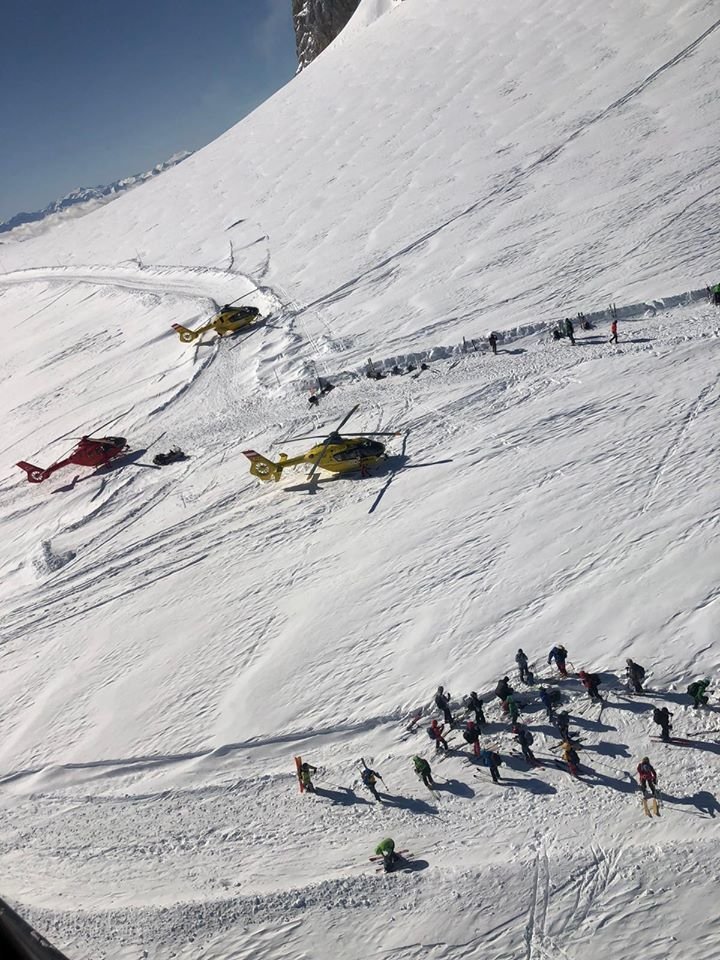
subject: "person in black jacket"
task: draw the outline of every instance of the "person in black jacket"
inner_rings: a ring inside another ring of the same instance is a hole
[[[478,696],[477,692],[471,691],[465,702],[467,709],[473,711],[475,715],[475,725],[479,728],[487,722],[483,710],[484,702]]]
[[[498,682],[495,692],[496,696],[501,700],[503,711],[507,713],[507,699],[513,692],[513,690],[509,683],[509,679],[507,676]]]
[[[665,742],[669,742],[671,738],[670,736],[671,726],[671,719],[673,715],[665,705],[661,708],[654,708],[653,715],[653,721],[661,727],[661,739]]]
[[[450,709],[450,698],[449,694],[446,694],[443,686],[439,686],[434,699],[435,705],[443,714],[445,723],[449,726],[451,726],[455,723]]]
[[[528,684],[529,682],[529,674],[528,657],[521,648],[519,648],[515,657],[515,662],[517,663],[519,672],[519,678],[520,682]]]
[[[643,667],[634,662],[629,657],[626,661],[626,673],[628,681],[631,685],[635,693],[639,694],[643,693],[642,683],[645,677],[645,671]]]

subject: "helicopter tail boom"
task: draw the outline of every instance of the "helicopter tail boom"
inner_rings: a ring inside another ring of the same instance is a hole
[[[50,475],[51,471],[34,465],[24,461],[20,461],[15,465],[26,472],[28,481],[32,483],[38,483],[47,479]]]
[[[246,450],[242,452],[251,462],[250,473],[255,476],[264,481],[274,480],[276,481],[280,479],[283,470],[284,462],[276,463],[253,450]]]

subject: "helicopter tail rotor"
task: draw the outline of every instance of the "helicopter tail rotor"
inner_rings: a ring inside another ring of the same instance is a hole
[[[251,462],[250,473],[263,481],[279,480],[281,476],[284,465],[283,460],[287,458],[281,455],[281,461],[276,463],[253,450],[246,450],[242,452]]]

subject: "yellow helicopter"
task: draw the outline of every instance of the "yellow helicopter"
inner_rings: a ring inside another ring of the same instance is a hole
[[[397,436],[397,432],[387,431],[363,432],[347,437],[341,436],[340,430],[359,408],[357,404],[343,419],[335,430],[305,453],[292,457],[280,452],[278,462],[274,462],[253,450],[244,450],[244,454],[251,462],[250,473],[263,481],[280,480],[284,468],[303,463],[313,464],[307,480],[311,480],[319,468],[337,474],[359,470],[362,476],[366,475],[368,468],[386,457],[385,444],[368,438],[382,435]],[[294,437],[292,440],[315,439],[315,436]]]
[[[172,324],[173,328],[178,334],[181,341],[185,343],[190,343],[209,330],[214,329],[220,337],[236,331],[257,321],[260,315],[257,307],[247,306],[241,306],[237,307],[226,305],[221,308],[220,312],[204,325],[195,330],[191,330],[179,324]]]

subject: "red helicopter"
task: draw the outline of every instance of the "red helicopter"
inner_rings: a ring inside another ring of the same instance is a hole
[[[27,473],[27,480],[32,483],[38,483],[48,479],[55,472],[65,466],[71,464],[87,467],[98,467],[106,464],[121,454],[128,446],[125,437],[115,437],[93,438],[86,436],[82,436],[73,451],[64,458],[52,464],[47,468],[41,468],[24,461],[19,461],[16,465]]]

